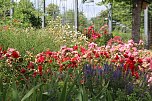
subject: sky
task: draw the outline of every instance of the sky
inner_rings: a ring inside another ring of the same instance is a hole
[[[102,0],[94,0],[94,2],[92,3],[88,3],[82,4],[82,1],[81,3],[82,0],[78,0],[79,4],[78,5],[79,11],[83,11],[86,17],[89,19],[98,15],[100,11],[101,13],[102,10],[106,10],[106,7],[104,6],[98,6],[95,4],[99,2]],[[75,2],[74,4],[74,1],[76,0],[46,0],[46,6],[50,4],[50,3],[54,3],[58,5],[60,8],[61,13],[64,13],[62,12],[66,11],[70,9],[74,9]],[[32,2],[36,4],[36,6],[38,1],[43,1],[41,0],[29,0]],[[21,1],[19,0],[13,0],[16,1]]]

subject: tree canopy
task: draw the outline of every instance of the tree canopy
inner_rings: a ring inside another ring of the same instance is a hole
[[[46,11],[49,16],[58,16],[60,12],[59,7],[60,6],[50,3],[52,4],[50,4],[46,7]]]
[[[15,4],[17,5],[14,7],[14,16],[13,17],[19,20],[22,20],[20,21],[24,24],[24,28],[25,27],[29,26],[29,23],[32,27],[36,27],[39,28],[41,25],[41,18],[40,20],[39,16],[37,16],[38,11],[35,9],[32,3],[32,2],[29,1],[31,0],[20,0],[19,4]]]

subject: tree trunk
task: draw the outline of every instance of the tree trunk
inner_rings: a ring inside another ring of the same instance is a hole
[[[142,6],[143,0],[132,0],[133,4],[132,19],[133,17],[132,24],[132,38],[135,43],[139,43],[140,37],[140,28],[141,16]]]

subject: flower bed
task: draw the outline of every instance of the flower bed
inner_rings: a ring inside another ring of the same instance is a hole
[[[86,92],[86,99],[93,99],[94,97],[99,100],[106,99],[110,96],[111,97],[107,99],[116,99],[120,97],[119,94],[117,95],[116,93],[122,93],[118,90],[122,90],[122,92],[126,92],[123,96],[126,94],[131,94],[134,92],[134,88],[147,87],[144,89],[148,92],[151,87],[152,78],[151,74],[152,64],[152,53],[149,51],[142,48],[143,44],[142,40],[138,45],[131,40],[128,41],[128,43],[123,43],[119,37],[114,37],[113,39],[109,40],[108,45],[104,46],[99,46],[91,41],[86,47],[82,46],[74,45],[72,48],[64,46],[58,51],[53,52],[49,50],[40,53],[35,55],[28,51],[25,56],[21,56],[19,52],[12,48],[7,49],[9,50],[4,50],[0,47],[0,60],[1,70],[0,70],[3,80],[3,87],[6,84],[10,84],[15,83],[18,90],[24,87],[28,89],[32,88],[32,85],[36,85],[42,83],[49,84],[53,82],[58,84],[57,90],[55,86],[51,86],[55,88],[49,88],[57,93],[55,94],[49,92],[47,86],[41,95],[49,95],[45,98],[59,99],[64,96],[66,100],[67,99],[80,99],[76,96],[85,92]],[[69,94],[73,89],[75,93],[73,93],[70,95],[65,95],[61,92],[65,91],[65,86],[73,87],[65,94]],[[60,98],[56,94],[61,95]],[[103,93],[99,90],[104,90]],[[24,96],[21,94],[20,98]],[[144,86],[142,85],[144,81]],[[100,96],[98,94],[101,92]]]

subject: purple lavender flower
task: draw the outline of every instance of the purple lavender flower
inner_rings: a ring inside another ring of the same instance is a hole
[[[133,82],[132,84],[131,82],[127,84],[126,87],[126,91],[129,95],[130,94],[133,92],[134,87]]]
[[[113,78],[115,79],[119,79],[121,77],[122,73],[120,69],[119,68],[113,72]]]

